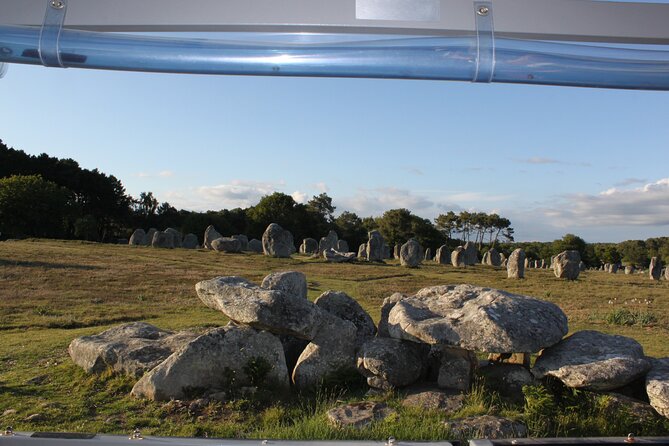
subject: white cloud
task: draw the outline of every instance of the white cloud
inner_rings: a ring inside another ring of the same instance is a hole
[[[262,196],[270,194],[276,191],[280,191],[284,186],[284,182],[260,182],[250,181],[234,180],[229,183],[212,186],[203,186],[195,188],[191,188],[186,191],[174,191],[166,193],[166,197],[171,204],[176,207],[185,209],[203,211],[208,210],[231,209],[239,207],[244,208],[257,204]]]
[[[614,185],[619,187],[623,186],[627,186],[635,184],[640,184],[647,183],[648,179],[632,178],[627,178],[619,182]]]
[[[380,216],[386,211],[391,209],[404,208],[408,209],[414,214],[426,218],[432,218],[447,210],[460,211],[461,207],[455,204],[439,200],[434,200],[427,196],[415,193],[409,190],[389,187],[381,187],[383,188],[363,189],[359,189],[355,195],[348,197],[334,198],[335,205],[339,211],[347,210],[354,212],[362,217],[371,216]]]
[[[325,193],[329,191],[330,189],[325,182],[320,182],[313,185],[311,186],[315,189],[321,193]]]
[[[158,173],[158,176],[163,177],[170,177],[174,176],[174,172],[169,170],[165,170]]]
[[[291,196],[295,202],[304,204],[307,203],[307,202],[309,198],[308,194],[300,191],[296,191],[291,194]]]
[[[564,165],[586,167],[591,167],[591,164],[586,162],[574,162],[564,161],[552,158],[544,157],[529,157],[531,158],[517,159],[513,160],[518,163],[538,165],[547,165],[551,164]]]
[[[136,174],[137,177],[142,178],[150,178],[161,177],[165,178],[168,177],[172,177],[174,176],[174,172],[170,170],[165,170],[157,173],[147,172],[140,172]]]

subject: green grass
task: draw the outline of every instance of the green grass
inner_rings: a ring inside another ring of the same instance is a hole
[[[278,399],[254,398],[223,403],[213,402],[197,410],[190,410],[188,403],[172,402],[165,404],[135,399],[128,395],[134,380],[109,373],[91,377],[70,362],[66,347],[74,337],[93,334],[125,321],[145,320],[164,329],[203,328],[226,324],[225,316],[200,304],[193,288],[196,282],[221,275],[240,275],[258,283],[270,271],[301,270],[308,278],[310,300],[329,289],[341,290],[355,298],[378,321],[382,299],[395,292],[413,293],[427,285],[467,283],[497,288],[556,302],[568,316],[571,330],[593,329],[637,338],[650,356],[669,356],[669,283],[650,281],[646,276],[584,272],[576,282],[558,281],[549,270],[527,270],[525,280],[508,280],[503,269],[480,266],[455,268],[430,262],[418,269],[402,269],[394,260],[384,264],[327,264],[321,260],[296,256],[290,259],[275,259],[253,254],[224,254],[201,250],[168,250],[70,241],[30,240],[0,243],[0,424],[11,425],[17,430],[87,431],[126,434],[139,426],[144,434],[249,438],[330,439],[384,439],[391,435],[399,439],[430,440],[450,438],[442,413],[405,408],[398,393],[379,396],[398,412],[396,416],[361,430],[338,429],[327,424],[325,412],[340,402],[368,399],[362,390]],[[501,414],[527,421],[533,435],[608,435],[621,429],[614,424],[620,420],[602,409],[597,396],[583,392],[572,399],[552,396],[552,406],[534,394],[529,396],[534,408],[507,405],[493,393],[476,387],[463,409],[451,417],[490,413]],[[667,435],[669,427],[666,423],[635,431]],[[622,309],[632,313],[634,324],[618,324],[617,320],[626,321]],[[25,422],[25,418],[34,413],[43,414],[43,421]],[[10,408],[17,412],[3,415]],[[546,412],[551,414],[547,425]]]

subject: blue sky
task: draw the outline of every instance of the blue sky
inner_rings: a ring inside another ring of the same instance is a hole
[[[325,190],[339,210],[353,210],[361,216],[379,215],[386,209],[405,207],[428,219],[448,210],[494,211],[511,219],[518,240],[552,240],[572,231],[590,241],[611,241],[669,235],[669,93],[427,81],[283,78],[128,73],[12,65],[0,84],[0,137],[6,144],[30,153],[73,158],[86,168],[96,168],[120,178],[132,196],[148,190],[178,208],[202,210],[252,206],[263,195],[278,189],[302,202]]]

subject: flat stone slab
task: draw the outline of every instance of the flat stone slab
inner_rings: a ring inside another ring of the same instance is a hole
[[[645,373],[651,368],[651,363],[644,355],[642,346],[636,341],[627,337],[615,335],[610,335],[590,330],[585,330],[573,334],[557,344],[544,350],[536,361],[532,373],[540,379],[546,376],[552,376],[560,380],[568,387],[595,390],[611,390],[624,386]]]
[[[552,303],[499,290],[464,284],[453,286],[435,286],[422,289],[414,296],[398,300],[389,312],[388,321],[388,331],[391,337],[419,342],[454,346],[469,350],[494,353],[535,352],[559,342],[568,330],[567,317],[558,306]]]
[[[396,412],[384,403],[369,401],[350,404],[337,407],[328,411],[327,414],[328,420],[337,427],[346,427],[361,428],[367,426],[375,421],[384,419]]]
[[[127,374],[134,377],[139,377],[162,362],[175,351],[196,337],[195,333],[185,332],[175,333],[163,330],[144,322],[133,322],[111,328],[97,335],[85,336],[74,339],[69,346],[68,351],[74,363],[81,367],[88,373],[100,373],[110,368],[117,372]]]
[[[489,439],[522,438],[527,436],[527,427],[522,423],[496,416],[488,415],[478,416],[446,421],[445,423],[455,437],[471,439],[480,439],[484,438]]]
[[[413,386],[407,390],[406,395],[402,401],[402,405],[408,407],[414,407],[429,410],[439,410],[448,413],[456,412],[464,407],[466,395],[462,393],[442,390],[437,388],[425,386]]]
[[[652,367],[649,371],[646,377],[646,388],[650,403],[657,412],[669,419],[669,357],[665,358],[652,360]]]

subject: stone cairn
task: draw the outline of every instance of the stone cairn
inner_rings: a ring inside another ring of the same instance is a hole
[[[342,292],[326,291],[313,302],[307,300],[307,278],[298,271],[271,273],[258,285],[236,276],[220,277],[196,283],[196,293],[203,304],[231,319],[230,324],[201,333],[164,331],[144,322],[133,322],[112,328],[99,334],[73,339],[68,350],[73,361],[91,374],[111,369],[138,379],[131,392],[136,397],[161,401],[189,398],[195,389],[206,397],[225,401],[236,395],[232,387],[249,389],[263,385],[277,391],[316,389],[329,378],[356,371],[364,377],[371,388],[387,390],[415,385],[450,392],[454,399],[453,404],[462,404],[462,397],[452,393],[468,391],[475,375],[499,384],[502,393],[512,398],[522,398],[522,387],[548,377],[559,380],[566,386],[582,390],[610,391],[618,389],[636,380],[645,380],[647,396],[655,411],[669,418],[669,358],[655,359],[646,357],[641,346],[630,338],[591,331],[579,331],[563,339],[568,331],[566,315],[555,304],[495,289],[466,285],[426,287],[411,295],[396,293],[383,300],[378,330],[371,318],[353,298]],[[356,406],[333,409],[328,415],[333,423],[342,425],[341,415],[364,407],[375,413],[387,409],[380,403],[367,402]],[[510,423],[505,418],[467,420],[468,422]],[[480,363],[476,358],[479,353],[488,353],[489,363]],[[530,369],[529,354],[540,352],[534,366]],[[514,264],[523,265],[521,253],[515,252]],[[525,428],[515,425],[516,434]],[[262,377],[252,371],[263,370]]]

